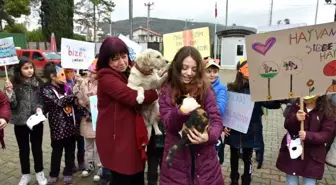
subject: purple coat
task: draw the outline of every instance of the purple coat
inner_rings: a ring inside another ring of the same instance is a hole
[[[321,180],[323,176],[325,167],[326,151],[326,147],[325,143],[327,143],[333,138],[334,124],[334,119],[329,119],[325,116],[320,114],[315,108],[308,113],[305,107],[305,111],[307,115],[304,125],[304,129],[306,132],[306,138],[304,141],[304,160],[301,160],[301,156],[297,159],[291,159],[289,155],[289,151],[286,145],[286,137],[285,135],[282,141],[278,159],[276,165],[278,169],[287,174],[292,175],[302,176],[307,178],[311,178]],[[292,136],[297,135],[300,129],[300,122],[297,120],[296,115],[297,112],[300,108],[298,100],[296,103],[292,105],[290,112],[287,116],[285,122],[285,127]]]
[[[184,115],[179,111],[179,107],[173,105],[171,97],[171,89],[169,85],[165,85],[161,90],[159,98],[160,112],[161,119],[164,123],[166,131],[163,160],[163,164],[160,173],[160,185],[192,185],[190,184],[198,185],[224,185],[224,180],[222,175],[220,166],[215,148],[215,145],[222,132],[223,127],[222,124],[222,119],[219,112],[215,97],[210,87],[204,97],[203,106],[210,117],[209,142],[194,146],[195,156],[195,176],[194,183],[192,183],[191,172],[191,154],[189,148],[185,148],[177,153],[172,163],[172,167],[168,169],[165,163],[168,152],[172,146],[180,141],[180,137],[178,133],[182,128],[183,124],[188,119],[189,115]]]

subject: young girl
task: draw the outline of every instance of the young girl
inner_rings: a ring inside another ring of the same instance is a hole
[[[229,135],[225,141],[230,147],[230,162],[231,172],[230,176],[231,180],[231,185],[238,185],[239,179],[240,177],[238,169],[239,167],[239,152],[241,148],[243,152],[244,169],[244,173],[242,176],[242,185],[251,185],[251,177],[253,165],[252,164],[252,158],[253,148],[262,148],[264,147],[262,119],[263,112],[261,107],[265,107],[271,109],[279,109],[282,101],[273,101],[271,102],[255,102],[248,130],[246,134],[244,134],[235,130],[230,130],[230,134],[228,129],[225,129],[226,135]],[[242,61],[237,63],[237,72],[235,82],[228,84],[228,91],[242,93],[246,94],[250,94],[249,84],[248,65],[247,61]],[[264,155],[262,150],[261,156]]]
[[[34,126],[32,130],[26,125],[26,122],[30,116],[36,113],[37,108],[41,108],[43,111],[43,100],[40,94],[40,90],[43,85],[43,81],[35,74],[35,69],[34,64],[25,57],[21,57],[19,64],[16,65],[14,69],[14,78],[10,81],[6,81],[5,84],[6,94],[10,103],[12,113],[12,117],[11,121],[14,125],[14,131],[18,145],[22,176],[19,185],[27,185],[31,181],[30,172],[30,161],[29,157],[30,153],[30,142],[34,161],[34,167],[36,174],[36,179],[39,185],[46,185],[48,180],[44,177],[43,166],[42,144],[43,136],[43,123]]]
[[[166,132],[163,161],[167,158],[169,149],[181,139],[179,132],[182,128],[183,124],[188,120],[191,112],[201,106],[207,113],[209,117],[210,123],[209,129],[205,133],[200,133],[195,130],[190,130],[188,137],[192,144],[187,148],[176,153],[176,155],[172,163],[172,167],[168,169],[166,164],[162,165],[160,173],[160,185],[184,185],[199,184],[224,185],[223,177],[217,156],[216,150],[214,146],[221,134],[223,129],[222,120],[218,108],[214,94],[204,75],[204,67],[202,62],[202,58],[198,50],[189,46],[185,46],[178,51],[168,71],[168,79],[163,85],[160,91],[159,103],[160,107],[160,118],[164,123]],[[182,103],[178,101],[183,96],[188,94],[192,97],[184,99]]]
[[[227,87],[220,82],[219,74],[220,66],[212,59],[208,59],[205,64],[206,75],[208,80],[209,80],[215,93],[217,105],[219,109],[221,116],[222,117],[223,117],[226,110],[227,100]],[[216,145],[216,151],[217,151],[220,162],[220,164],[223,164],[224,160],[224,149],[225,145],[224,144],[221,136],[218,141]]]
[[[96,149],[95,136],[95,132],[92,126],[91,118],[82,118],[80,128],[80,133],[85,139],[85,148],[87,159],[86,157],[87,162],[86,169],[82,173],[82,177],[87,177],[95,170],[96,166],[101,166],[98,154]],[[83,107],[87,108],[88,111],[90,111],[90,104],[89,97],[97,94],[96,63],[93,63],[89,69],[89,74],[88,78],[76,78],[76,83],[73,88],[73,93],[77,96],[79,104]],[[100,177],[97,173],[94,177],[94,181],[99,181]]]
[[[321,180],[323,176],[325,167],[326,151],[325,143],[329,142],[333,139],[335,126],[334,124],[336,112],[336,108],[326,96],[307,96],[304,100],[304,111],[300,111],[300,103],[299,99],[291,108],[286,118],[284,126],[288,132],[284,137],[282,141],[278,159],[276,164],[277,168],[286,174],[286,185],[299,185],[299,176],[303,176],[303,185],[315,185],[317,180]],[[299,157],[296,159],[291,159],[287,145],[291,141],[287,141],[288,136],[292,139],[300,138],[300,140],[304,142],[304,160]],[[304,121],[304,131],[300,130],[301,121]]]
[[[74,173],[78,171],[81,171],[85,169],[85,159],[84,161],[85,155],[85,144],[84,137],[80,135],[80,133],[79,129],[76,135],[77,156],[78,169],[74,164],[73,171]],[[66,78],[66,83],[70,88],[73,92],[73,88],[77,80],[76,77],[76,71],[73,69],[64,69],[65,74]],[[76,113],[75,116],[76,120],[76,124],[80,125],[81,121],[81,119],[80,115],[76,115],[79,113]]]
[[[86,113],[84,109],[76,105],[77,98],[73,95],[68,85],[66,85],[66,81],[64,71],[61,67],[52,62],[46,64],[44,70],[44,76],[47,78],[48,82],[42,90],[42,94],[49,113],[48,117],[50,129],[51,137],[51,144],[52,148],[51,163],[50,177],[48,184],[52,185],[56,184],[60,170],[60,166],[63,150],[65,150],[65,167],[63,172],[64,178],[64,184],[72,184],[72,170],[74,165],[75,153],[75,143],[76,135],[78,128],[75,119],[75,114],[77,111],[83,115]]]

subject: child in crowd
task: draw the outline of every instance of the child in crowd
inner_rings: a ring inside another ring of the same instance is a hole
[[[284,126],[288,132],[283,138],[278,159],[276,165],[278,169],[286,173],[286,185],[299,185],[299,176],[303,176],[303,185],[313,185],[317,184],[317,180],[321,180],[324,174],[326,154],[327,154],[325,144],[331,141],[334,137],[334,132],[335,126],[334,122],[336,117],[336,107],[331,102],[330,98],[324,95],[325,96],[308,96],[304,98],[304,110],[300,110],[300,100],[297,100],[296,103],[292,104],[286,118]],[[304,160],[299,157],[295,159],[291,158],[289,145],[292,140],[297,138],[301,138],[299,139],[304,142]],[[304,131],[300,130],[300,125],[301,121],[304,121]]]
[[[11,111],[10,110],[10,106],[7,98],[5,94],[1,91],[0,92],[0,143],[2,148],[5,149],[4,134],[4,129],[7,125],[10,118]]]
[[[263,136],[262,115],[263,115],[262,106],[271,109],[279,109],[283,101],[271,101],[269,102],[255,102],[253,110],[249,127],[247,133],[245,134],[232,129],[230,130],[225,127],[225,132],[228,136],[225,141],[230,147],[230,162],[231,172],[230,176],[231,180],[231,185],[238,185],[239,179],[240,178],[238,169],[239,167],[239,149],[243,149],[244,173],[242,176],[242,185],[251,185],[251,177],[253,165],[252,164],[252,154],[254,148],[263,148],[264,144]],[[250,94],[249,81],[248,64],[246,60],[237,63],[237,71],[236,78],[234,82],[228,84],[228,91],[247,94]],[[264,156],[263,151],[260,155]]]
[[[12,117],[11,121],[14,125],[14,131],[19,149],[19,154],[22,176],[19,185],[26,185],[31,181],[30,172],[30,161],[29,157],[30,153],[30,142],[31,144],[31,149],[34,160],[34,167],[36,174],[36,179],[39,185],[47,185],[47,180],[44,175],[42,144],[43,136],[43,130],[44,126],[42,122],[36,125],[31,129],[25,124],[31,115],[36,114],[37,108],[44,109],[43,100],[40,93],[44,83],[35,73],[35,65],[26,57],[20,57],[20,61],[14,68],[14,75],[11,81],[7,80],[5,83],[6,94],[9,100],[12,113]]]
[[[80,133],[79,128],[76,135],[77,157],[78,169],[74,164],[73,171],[74,173],[78,171],[81,171],[85,169],[85,158],[84,160],[85,154],[85,146],[84,137],[80,135]],[[73,69],[64,69],[65,74],[66,78],[66,82],[69,87],[70,87],[72,91],[77,79],[76,78],[76,71]],[[80,115],[77,114],[79,113],[75,113],[76,123],[76,124],[80,125],[81,121],[81,119]]]
[[[42,90],[42,94],[49,113],[48,117],[51,136],[51,144],[52,148],[51,161],[50,178],[47,184],[53,185],[57,182],[60,170],[60,166],[63,150],[65,150],[65,167],[63,172],[64,178],[64,184],[72,184],[72,178],[75,155],[75,148],[76,134],[79,126],[76,124],[75,115],[76,112],[81,114],[87,116],[87,111],[76,104],[77,99],[75,95],[72,94],[70,87],[66,84],[66,80],[64,72],[64,69],[52,62],[45,64],[44,71],[44,75],[48,81],[44,88]]]
[[[80,133],[85,139],[85,149],[87,158],[86,159],[87,162],[85,170],[82,172],[82,176],[85,177],[89,176],[96,168],[96,166],[100,167],[101,165],[98,154],[96,148],[95,135],[95,131],[93,131],[93,127],[91,118],[82,118],[80,126]],[[90,102],[89,97],[97,94],[97,90],[96,59],[93,64],[89,68],[89,73],[87,78],[83,78],[77,77],[76,82],[73,88],[73,93],[77,96],[79,104],[83,107],[87,108],[88,111],[90,111]],[[94,176],[94,181],[99,181],[100,179],[99,173]],[[100,170],[97,171],[100,172]]]
[[[205,65],[206,74],[207,78],[210,82],[215,93],[217,105],[219,109],[221,116],[222,117],[223,117],[226,110],[227,100],[227,87],[220,82],[219,74],[220,66],[212,59],[207,59]],[[220,162],[220,164],[223,164],[224,160],[224,149],[225,145],[224,145],[222,137],[220,137],[216,145],[216,148]]]

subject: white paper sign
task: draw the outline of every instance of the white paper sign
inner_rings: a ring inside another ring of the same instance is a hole
[[[90,105],[91,116],[92,122],[93,131],[95,132],[96,130],[96,125],[98,113],[97,103],[98,99],[97,101],[97,96],[95,95],[96,96],[91,96],[89,97]]]
[[[63,68],[74,69],[88,69],[91,64],[95,58],[95,44],[93,43],[82,41],[74,40],[70,39],[62,38],[61,43],[61,63]]]
[[[134,61],[136,57],[137,54],[141,52],[142,48],[142,46],[126,37],[124,35],[120,34],[118,38],[122,40],[128,47],[129,51],[129,56],[132,62],[133,61]]]
[[[227,101],[227,106],[226,111],[223,118],[223,124],[224,126],[240,132],[246,134],[248,130],[254,106],[254,102],[251,101],[251,99],[250,95],[246,94],[232,92],[228,92]]]
[[[0,66],[10,65],[19,63],[18,57],[17,56],[15,47],[13,39],[13,37],[10,37],[6,38],[0,39]]]

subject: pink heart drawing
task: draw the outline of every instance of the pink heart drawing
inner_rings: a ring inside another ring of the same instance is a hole
[[[255,43],[252,45],[252,49],[259,53],[263,55],[267,55],[266,54],[272,47],[276,42],[276,38],[274,37],[272,37],[268,39],[265,44],[259,43],[260,42]]]

